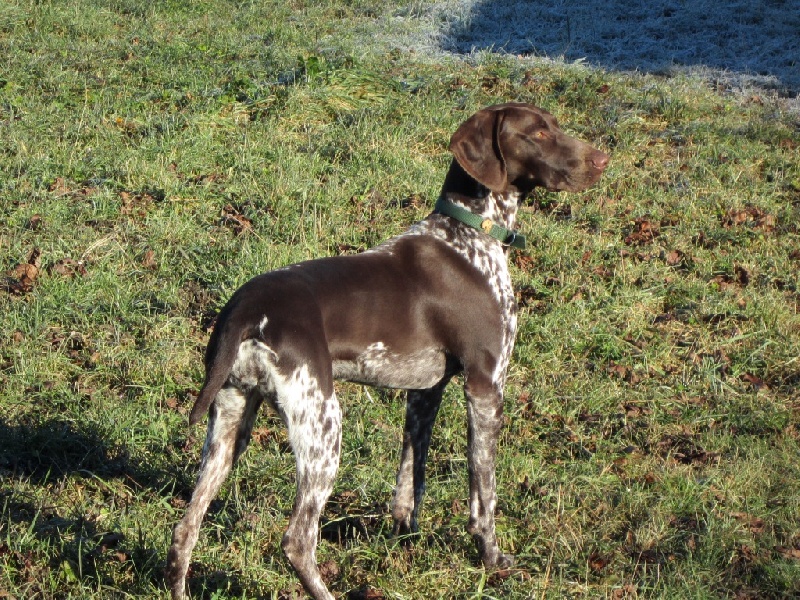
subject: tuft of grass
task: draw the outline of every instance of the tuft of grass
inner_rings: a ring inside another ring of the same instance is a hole
[[[487,53],[433,60],[380,41],[387,10],[378,2],[165,2],[70,0],[46,3],[17,0],[0,7],[0,271],[0,407],[0,595],[18,598],[165,598],[162,572],[170,534],[191,493],[204,430],[185,425],[200,378],[211,319],[236,287],[259,272],[306,258],[363,250],[400,231],[429,212],[449,161],[448,137],[467,116],[484,105],[511,100],[533,102],[553,112],[568,131],[612,153],[612,165],[598,186],[580,195],[536,193],[519,218],[532,247],[510,257],[520,308],[520,329],[508,383],[500,452],[498,530],[504,548],[518,555],[515,569],[485,573],[466,532],[467,494],[463,397],[456,384],[449,389],[434,434],[420,536],[408,541],[391,536],[390,504],[404,415],[402,394],[340,385],[345,414],[342,468],[324,517],[319,562],[332,564],[330,587],[338,596],[402,598],[788,598],[800,593],[800,527],[798,397],[800,342],[798,120],[774,98],[729,95],[687,75],[668,79]],[[294,497],[293,459],[280,421],[264,413],[250,447],[207,516],[192,562],[192,592],[204,598],[285,598],[297,592],[297,581],[278,547]],[[420,3],[405,3],[392,14],[410,28]]]

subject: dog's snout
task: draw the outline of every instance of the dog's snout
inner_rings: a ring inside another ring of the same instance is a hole
[[[599,151],[595,151],[590,158],[590,160],[594,168],[601,171],[605,169],[607,166],[610,158],[609,155]]]

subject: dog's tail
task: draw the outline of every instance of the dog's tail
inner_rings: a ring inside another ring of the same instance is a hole
[[[233,300],[222,310],[217,319],[217,325],[212,333],[205,355],[206,377],[202,388],[189,415],[189,425],[194,425],[206,414],[217,395],[225,383],[233,367],[240,345],[248,328],[242,321],[231,317],[236,305]]]

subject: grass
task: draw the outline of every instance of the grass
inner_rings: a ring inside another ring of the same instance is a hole
[[[788,598],[800,593],[799,265],[800,121],[769,96],[735,96],[696,79],[623,74],[491,54],[437,60],[377,43],[389,7],[377,2],[166,2],[67,0],[44,3],[19,0],[0,6],[0,270],[0,415],[0,598],[165,598],[162,572],[170,533],[191,493],[204,429],[187,427],[187,413],[201,380],[201,360],[211,318],[235,288],[256,273],[293,261],[365,249],[428,214],[449,161],[448,136],[474,109],[505,100],[531,101],[555,113],[567,130],[612,153],[612,164],[600,185],[581,195],[537,193],[520,218],[531,247],[510,259],[520,304],[520,329],[506,395],[507,423],[500,442],[498,529],[504,548],[518,555],[517,569],[484,573],[468,535],[464,411],[458,385],[449,389],[435,433],[420,538],[408,545],[392,537],[389,510],[402,426],[403,396],[343,383],[339,389],[346,414],[343,464],[325,519],[319,554],[335,594],[355,598]],[[300,591],[278,547],[293,500],[293,463],[280,422],[264,413],[251,446],[208,515],[192,561],[192,590],[203,598],[289,598]],[[396,10],[411,16],[422,5],[406,2]]]

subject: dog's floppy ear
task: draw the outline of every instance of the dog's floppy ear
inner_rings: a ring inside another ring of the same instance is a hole
[[[460,166],[473,178],[494,192],[504,192],[508,186],[506,166],[500,145],[499,135],[504,118],[504,110],[488,110],[484,109],[476,113],[461,125],[452,136],[450,144],[450,149]]]

